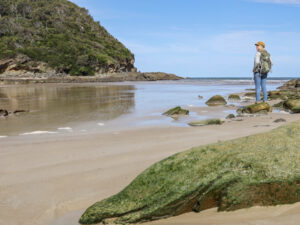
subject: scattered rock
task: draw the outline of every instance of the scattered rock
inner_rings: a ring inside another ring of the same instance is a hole
[[[273,121],[275,123],[286,122],[286,120],[282,118],[280,118]]]
[[[200,99],[204,99],[202,98],[204,97],[199,95],[198,98]]]
[[[222,120],[218,119],[209,119],[207,120],[195,121],[188,123],[190,126],[199,126],[214,125],[220,125],[224,123]]]
[[[230,94],[228,98],[228,100],[233,101],[240,101],[241,99],[239,95],[235,94]]]
[[[293,112],[294,113],[300,113],[300,99],[290,99],[286,101],[283,104],[283,106],[284,108],[289,110]]]
[[[207,101],[206,102],[207,105],[210,106],[226,105],[227,103],[225,99],[221,96],[220,95],[216,95],[212,97]]]
[[[5,117],[9,115],[7,114],[9,114],[7,110],[3,109],[0,109],[0,117]]]
[[[26,113],[30,111],[28,110],[16,110],[12,113],[16,114],[21,113]]]
[[[183,109],[179,106],[176,107],[169,110],[164,113],[163,114],[163,115],[170,116],[186,115],[189,115],[189,110],[187,110]]]
[[[233,114],[229,114],[226,118],[226,119],[230,119],[235,118],[235,115]]]
[[[239,108],[237,111],[238,113],[242,112],[243,113],[247,113],[252,114],[257,113],[261,111],[271,112],[272,111],[272,107],[267,103],[265,102],[261,102],[263,103],[260,103],[249,105],[244,108],[240,110]]]

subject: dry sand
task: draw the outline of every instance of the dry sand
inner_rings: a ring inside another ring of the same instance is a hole
[[[216,125],[201,127],[155,127],[128,129],[119,132],[111,131],[99,134],[89,134],[58,136],[54,135],[44,136],[28,136],[4,138],[0,140],[0,225],[75,225],[82,211],[95,202],[115,194],[126,186],[141,172],[153,163],[177,152],[185,150],[195,146],[242,137],[260,132],[266,132],[285,123],[273,123],[276,118],[285,118],[288,122],[300,119],[300,114],[278,114],[274,113],[268,115],[246,118],[241,121],[231,121],[220,126]],[[199,213],[191,213],[159,221],[152,222],[149,224],[159,224],[240,225],[278,225],[289,225],[300,224],[300,204],[264,208],[258,207],[231,212],[217,213],[215,208]]]

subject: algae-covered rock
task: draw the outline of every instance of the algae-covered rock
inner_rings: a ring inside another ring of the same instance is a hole
[[[294,203],[300,201],[300,120],[268,132],[194,148],[171,156],[151,166],[135,178],[127,187],[117,194],[94,204],[86,210],[80,219],[80,224],[93,224],[101,222],[105,223],[107,218],[116,224],[136,223],[174,216],[184,213],[194,211],[198,212],[207,208],[218,207],[218,210],[234,210],[249,207],[256,205],[262,206]]]
[[[283,99],[287,96],[287,92],[283,91],[269,91],[268,94],[269,99]]]
[[[220,95],[216,95],[212,97],[207,101],[206,102],[207,105],[210,106],[226,105],[227,103],[225,99],[221,96]]]
[[[249,105],[242,109],[242,113],[251,113],[249,114],[257,113],[261,111],[271,112],[272,111],[272,107],[267,103],[265,102],[261,102],[263,103],[258,103]]]
[[[207,120],[194,121],[189,123],[187,123],[191,126],[199,126],[214,125],[220,125],[224,122],[222,120],[218,119],[209,119]]]
[[[237,101],[241,100],[240,96],[236,94],[230,94],[228,98],[228,100],[233,101]]]
[[[187,110],[183,109],[179,106],[176,107],[169,110],[164,113],[163,114],[163,115],[170,116],[186,115],[190,114],[189,113],[189,110]]]
[[[283,107],[289,110],[290,110],[295,113],[300,113],[300,99],[290,99],[288,100],[283,103]]]
[[[246,97],[250,97],[255,98],[256,97],[256,93],[254,92],[248,92],[243,95]]]
[[[226,116],[226,119],[231,119],[235,118],[235,115],[233,114],[228,114],[230,115]]]

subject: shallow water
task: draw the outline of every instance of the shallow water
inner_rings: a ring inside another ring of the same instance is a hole
[[[242,92],[249,88],[253,88],[253,81],[246,80],[183,80],[181,81],[147,82],[140,82],[112,83],[107,84],[101,83],[79,84],[52,84],[18,85],[4,85],[0,86],[0,107],[9,111],[22,110],[29,110],[29,113],[11,114],[9,117],[0,119],[0,137],[4,137],[12,135],[48,134],[75,131],[76,127],[80,127],[80,131],[87,131],[93,127],[87,126],[83,124],[93,124],[95,129],[107,129],[107,125],[114,124],[118,127],[119,121],[123,121],[123,126],[131,126],[168,125],[183,126],[187,123],[185,119],[175,121],[170,118],[161,115],[161,113],[170,108],[179,105],[183,107],[192,107],[205,106],[205,101],[212,96],[216,94],[227,96],[232,93]],[[269,90],[275,89],[283,83],[283,81],[270,81],[268,85]],[[195,119],[205,119],[201,116],[191,113],[191,117]],[[199,95],[203,96],[203,100],[198,98]]]

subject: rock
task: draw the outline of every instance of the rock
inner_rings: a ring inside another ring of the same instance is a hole
[[[233,101],[240,101],[241,99],[239,95],[235,94],[230,94],[228,98],[228,100]]]
[[[297,80],[293,79],[289,81],[285,83],[285,84],[278,88],[279,89],[286,89],[284,90],[288,89],[292,89],[296,87]]]
[[[272,107],[267,103],[264,102],[260,103],[249,105],[242,109],[242,113],[247,113],[252,114],[257,113],[261,111],[265,111],[270,112],[272,111]]]
[[[289,110],[295,113],[300,113],[300,99],[290,99],[288,100],[283,103],[283,106],[284,108]]]
[[[254,92],[248,92],[243,94],[245,95],[243,96],[248,97],[255,98],[256,97],[256,93]]]
[[[219,125],[223,124],[223,121],[219,119],[210,119],[206,120],[196,121],[188,123],[191,126],[199,126],[214,125]]]
[[[163,115],[170,116],[186,115],[189,115],[189,110],[187,110],[183,109],[179,106],[176,107],[169,110],[164,113],[163,114]]]
[[[216,95],[212,97],[205,103],[209,106],[212,106],[225,105],[227,104],[226,100],[221,96],[220,95]]]
[[[199,94],[198,99],[203,99],[203,96],[200,96]]]
[[[3,116],[1,117],[5,117],[9,115],[8,111],[4,109],[0,109],[0,117]]]
[[[282,99],[284,96],[282,91],[269,91],[268,94],[269,99],[278,99],[278,98]]]
[[[273,121],[275,123],[286,122],[286,120],[282,118],[280,118]]]
[[[26,113],[30,111],[28,110],[16,110],[12,113],[16,114],[21,113]]]
[[[295,88],[296,86],[296,88],[300,87],[300,79],[297,79],[296,82]]]
[[[234,114],[230,114],[225,118],[227,119],[231,119],[235,118],[235,115]]]
[[[83,224],[94,224],[111,222],[111,224],[125,224],[138,223],[166,218],[190,212],[197,212],[216,207],[218,211],[229,211],[256,206],[267,206],[300,202],[300,195],[297,191],[300,187],[299,175],[300,167],[300,153],[299,149],[300,143],[300,121],[296,121],[266,133],[262,133],[227,141],[192,148],[186,151],[177,153],[154,164],[137,176],[128,186],[118,193],[92,205],[82,215],[79,222]]]

